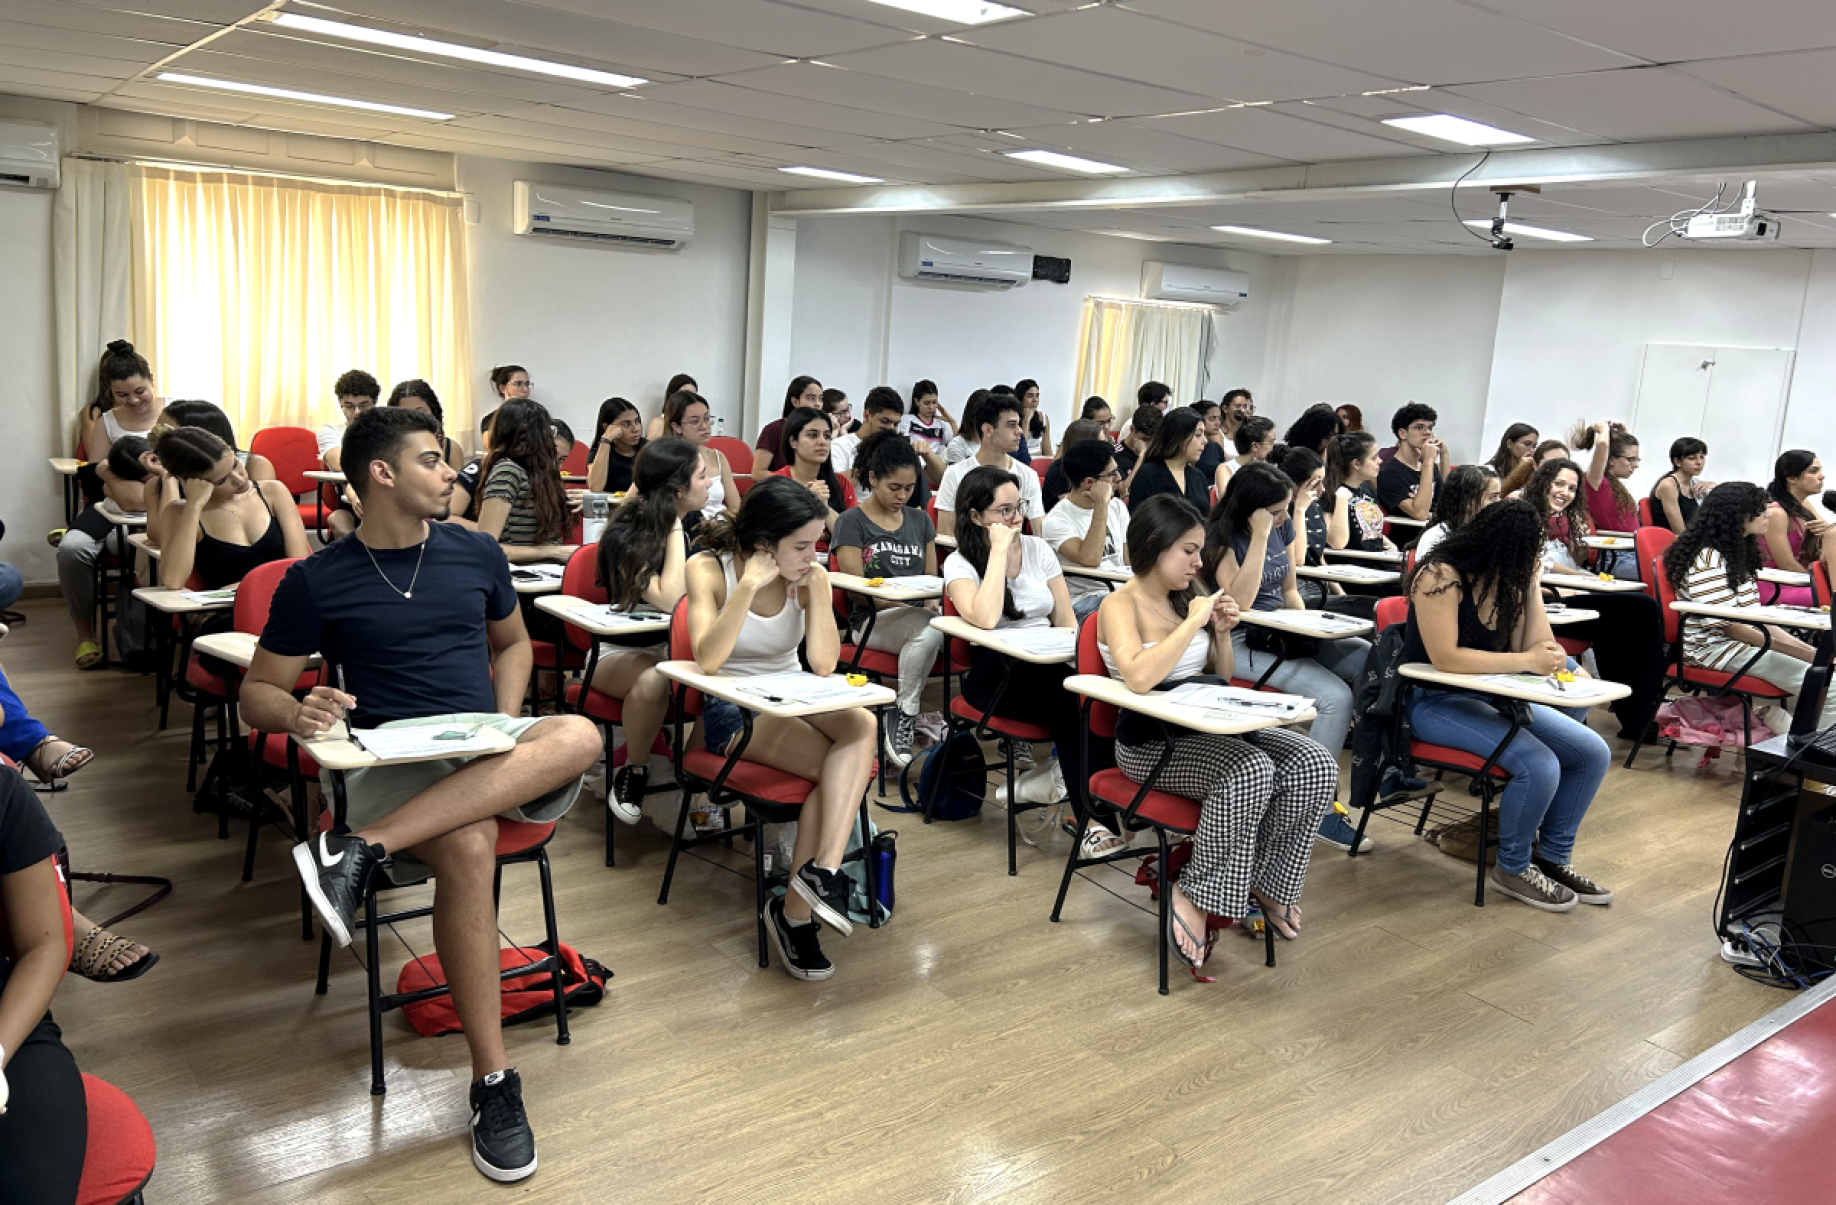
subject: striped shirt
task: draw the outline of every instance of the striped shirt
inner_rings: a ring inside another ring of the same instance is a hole
[[[497,498],[506,500],[511,507],[498,540],[502,545],[534,545],[542,542],[533,495],[527,473],[519,464],[507,459],[500,459],[493,466],[480,495],[481,502]]]
[[[1755,607],[1760,604],[1755,582],[1750,579],[1736,589],[1729,589],[1726,563],[1720,553],[1711,548],[1705,548],[1697,555],[1678,594],[1679,599],[1707,605]],[[1726,631],[1731,621],[1703,616],[1681,616],[1686,663],[1704,668],[1724,669],[1741,655],[1752,651],[1752,646],[1728,636]]]

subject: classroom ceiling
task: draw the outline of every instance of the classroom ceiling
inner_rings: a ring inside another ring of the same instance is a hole
[[[1586,246],[1633,247],[1650,222],[1705,201],[1725,174],[1714,149],[1632,179],[1589,171],[1656,142],[1713,139],[1719,148],[1836,130],[1836,4],[1755,0],[1736,9],[1702,0],[1009,0],[1021,16],[968,26],[869,0],[344,0],[335,6],[227,0],[0,0],[0,92],[221,122],[784,192],[783,208],[839,194],[836,183],[778,171],[800,165],[872,176],[922,201],[901,208],[989,214],[1033,224],[1168,241],[1301,253],[1490,253],[1451,216],[1445,183],[1479,160],[1477,152],[1383,124],[1384,117],[1447,112],[1533,138],[1522,150],[1565,153],[1570,168],[1539,197],[1514,200],[1513,216],[1594,238]],[[280,27],[263,17],[284,11],[643,78],[635,88],[579,82]],[[1068,153],[1127,168],[1108,182],[1242,177],[1252,185],[1180,204],[1057,203],[1052,192],[1092,177],[1005,156],[1027,148]],[[1784,245],[1836,247],[1836,153],[1800,169],[1742,171],[1762,179],[1761,204],[1788,211]],[[226,92],[153,78],[162,72],[316,92],[453,114],[442,122]],[[1301,166],[1350,164],[1394,181],[1365,191],[1256,188],[1253,181]],[[1274,244],[1209,229],[1227,223],[1332,239],[1327,245]],[[979,205],[992,186],[1029,186],[1038,204]],[[1481,188],[1461,192],[1462,217],[1488,217],[1495,203]]]

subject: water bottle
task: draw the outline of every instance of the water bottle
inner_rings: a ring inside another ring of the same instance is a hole
[[[713,421],[714,423],[714,435],[724,437],[725,433],[724,426],[724,416],[715,416]]]
[[[587,545],[598,544],[608,522],[610,508],[610,499],[608,494],[587,492],[583,497],[582,518],[582,543]]]
[[[871,855],[879,902],[890,912],[893,908],[895,899],[894,878],[896,859],[895,841],[897,834],[896,830],[885,830],[876,834],[871,844]]]

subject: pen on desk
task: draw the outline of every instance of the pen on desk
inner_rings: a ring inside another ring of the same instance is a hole
[[[361,743],[355,736],[350,723],[348,708],[344,717],[347,729],[347,740],[360,750],[364,749]],[[334,667],[336,676],[338,691],[348,696],[343,668],[341,664]]]

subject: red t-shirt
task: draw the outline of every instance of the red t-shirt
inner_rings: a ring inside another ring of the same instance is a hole
[[[1589,512],[1596,530],[1605,531],[1628,532],[1635,531],[1640,524],[1635,500],[1627,510],[1621,510],[1614,496],[1612,479],[1604,476],[1598,488],[1594,487],[1584,476],[1582,483]]]

